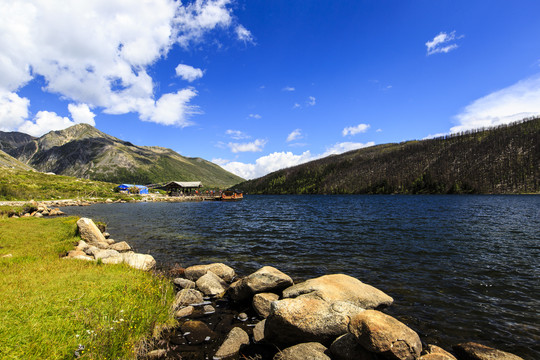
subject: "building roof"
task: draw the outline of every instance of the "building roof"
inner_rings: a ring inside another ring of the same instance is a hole
[[[121,187],[125,187],[127,188],[136,187],[140,189],[146,189],[147,187],[142,185],[138,185],[126,184],[122,184],[118,186]]]
[[[165,187],[170,187],[168,186],[174,185],[185,188],[194,188],[203,187],[202,182],[198,181],[190,182],[182,182],[172,181],[166,184],[165,183]]]

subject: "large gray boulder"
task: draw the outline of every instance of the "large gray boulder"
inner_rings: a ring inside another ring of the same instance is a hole
[[[204,275],[209,271],[211,271],[222,279],[227,282],[231,282],[235,276],[235,271],[230,267],[222,263],[214,263],[212,264],[200,265],[196,265],[186,268],[184,273],[186,278],[192,281],[196,281],[197,280]]]
[[[120,257],[120,253],[118,251],[110,249],[101,249],[101,250],[94,252],[94,254],[93,255],[96,260],[109,258],[112,257]]]
[[[293,281],[290,277],[274,267],[266,266],[232,284],[230,293],[232,298],[237,301],[245,300],[254,294],[265,292],[279,293],[284,289],[294,284]]]
[[[145,254],[141,254],[128,252],[126,253],[121,253],[123,262],[132,267],[136,269],[147,271],[153,268],[156,264],[155,259],[151,255]]]
[[[213,358],[216,359],[222,359],[231,357],[239,353],[241,346],[249,344],[249,337],[247,333],[239,327],[234,327],[228,334],[223,343],[219,348]]]
[[[279,352],[274,356],[273,360],[332,360],[326,353],[328,349],[323,345],[314,341],[309,343],[304,343],[293,346],[285,349]]]
[[[126,242],[125,241],[121,241],[121,242],[111,244],[110,247],[112,249],[121,252],[127,251],[131,250],[131,246]]]
[[[516,355],[493,348],[480,344],[472,342],[458,344],[452,347],[457,356],[459,360],[523,360],[522,358]]]
[[[350,320],[350,317],[355,316],[365,310],[350,303],[337,301],[332,303],[320,299],[310,298],[295,298],[272,302],[271,313],[266,319],[265,330],[265,339],[270,342],[280,345],[292,345],[307,342],[319,342],[325,344],[329,344],[337,337],[347,333]]]
[[[288,288],[283,291],[283,298],[289,298],[306,297],[322,299],[329,302],[338,301],[346,301],[365,309],[372,309],[384,306],[388,306],[392,304],[393,300],[390,296],[370,285],[363,283],[357,279],[347,275],[341,274],[332,274],[323,276],[300,283]]]
[[[101,232],[92,220],[88,218],[80,218],[77,222],[78,227],[81,239],[85,241],[87,244],[95,246],[102,249],[106,249],[109,245]]]
[[[227,283],[218,276],[211,271],[208,271],[205,275],[201,276],[196,282],[197,288],[205,295],[215,297],[222,297],[225,293],[227,289]]]
[[[422,350],[422,346],[421,341],[417,333],[396,319],[377,310],[367,310],[352,317],[349,326],[349,330],[356,338],[359,343],[366,349],[372,352],[380,354],[388,359],[407,360],[413,360],[419,357]]]
[[[333,360],[377,360],[375,354],[368,351],[361,346],[358,342],[353,334],[349,333],[341,336],[334,341],[331,345],[329,349]]]

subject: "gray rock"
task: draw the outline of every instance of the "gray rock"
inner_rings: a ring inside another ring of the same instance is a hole
[[[233,269],[226,265],[221,263],[212,263],[214,264],[201,265],[197,265],[189,267],[185,269],[185,277],[190,280],[195,281],[204,275],[209,271],[211,271],[225,281],[230,282],[235,277],[235,273]]]
[[[90,245],[93,245],[100,248],[107,248],[108,246],[105,238],[101,232],[92,220],[88,218],[80,218],[77,222],[77,224],[81,238]]]
[[[338,360],[377,360],[375,354],[369,352],[362,347],[358,342],[353,334],[348,333],[337,338],[331,345],[329,349],[333,359]]]
[[[285,299],[273,302],[270,314],[266,319],[265,332],[265,339],[270,342],[280,345],[292,345],[307,342],[311,342],[330,343],[336,338],[348,332],[350,317],[355,316],[365,310],[347,302],[339,302],[330,303],[321,299],[309,298],[295,298],[293,299]]]
[[[128,253],[121,253],[123,258],[123,262],[132,267],[136,269],[147,271],[152,269],[156,264],[155,260],[151,255],[134,253],[126,252]]]
[[[132,250],[129,244],[127,242],[123,241],[122,242],[114,243],[110,245],[111,250],[112,249],[120,252]]]
[[[277,294],[271,293],[260,293],[254,295],[252,304],[258,315],[264,318],[268,317],[270,313],[271,305],[272,301],[276,301],[280,298]]]
[[[190,320],[183,323],[180,327],[185,337],[190,345],[197,345],[211,340],[211,339],[216,337],[216,335],[204,322],[194,320]]]
[[[172,307],[176,308],[189,305],[198,305],[203,303],[204,301],[202,293],[194,289],[183,289],[177,293],[175,300]]]
[[[205,314],[211,314],[216,312],[215,308],[213,306],[209,305],[205,305],[204,307],[203,305],[203,310]]]
[[[122,254],[119,253],[117,256],[113,256],[101,259],[102,263],[107,264],[112,264],[112,265],[116,264],[120,264],[124,262],[124,258],[123,258]]]
[[[239,353],[241,346],[249,344],[249,336],[245,331],[238,327],[234,327],[229,333],[220,347],[214,356],[214,359],[221,359],[233,356]]]
[[[75,249],[78,250],[83,251],[83,252],[87,250],[89,247],[89,246],[85,241],[81,240],[80,240],[77,245]]]
[[[206,274],[200,277],[196,282],[197,288],[205,295],[215,297],[222,297],[225,293],[227,289],[227,285],[225,281],[209,270]]]
[[[249,298],[251,295],[264,292],[269,292],[278,293],[289,286],[293,285],[293,280],[287,275],[275,268],[270,266],[266,266],[232,284],[231,285],[231,296],[234,300],[239,301]]]
[[[100,250],[93,253],[94,257],[96,260],[109,258],[110,257],[119,257],[120,255],[120,253],[118,251],[110,249],[102,249],[104,250]]]
[[[180,318],[189,316],[193,313],[194,309],[194,307],[192,306],[187,306],[180,309],[175,312],[175,317]]]
[[[253,340],[258,343],[258,342],[262,342],[264,339],[264,331],[266,320],[266,319],[257,323],[253,329]]]
[[[89,245],[84,251],[87,255],[92,256],[97,252],[102,250],[95,246],[91,245]]]
[[[522,358],[513,354],[506,352],[493,348],[480,344],[472,342],[458,344],[452,347],[457,356],[459,360],[523,360]]]
[[[323,345],[316,342],[311,342],[309,343],[304,343],[293,346],[285,349],[279,352],[274,356],[273,360],[332,360],[327,354],[326,356],[327,348]]]
[[[419,358],[422,350],[422,345],[419,336],[411,329],[396,319],[377,310],[367,310],[357,315],[352,317],[349,326],[349,330],[356,338],[359,343],[366,349],[372,352],[380,354],[389,359],[412,360]]]
[[[192,281],[184,278],[175,278],[173,281],[174,283],[184,289],[194,289],[196,286],[195,282]]]
[[[363,308],[368,309],[373,309],[382,306],[388,306],[392,304],[393,299],[383,292],[350,276],[342,274],[332,274],[323,276],[300,283],[288,288],[283,291],[283,298],[289,298],[306,297],[317,298],[332,302],[335,301],[346,301]]]
[[[418,359],[421,360],[457,360],[452,354],[441,348],[435,345],[427,345],[424,349],[422,353],[422,356]]]

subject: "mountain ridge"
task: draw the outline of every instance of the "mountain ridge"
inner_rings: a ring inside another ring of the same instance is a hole
[[[144,184],[171,181],[186,181],[193,180],[202,181],[205,186],[214,187],[228,187],[243,180],[239,177],[204,159],[184,157],[171,149],[157,146],[138,146],[106,134],[87,124],[78,124],[64,130],[52,131],[39,138],[30,137],[20,133],[0,133],[0,147],[6,149],[8,154],[39,171],[117,183],[139,183]]]

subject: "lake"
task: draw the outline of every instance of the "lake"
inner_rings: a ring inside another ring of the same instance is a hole
[[[394,298],[394,304],[385,311],[415,329],[424,341],[446,347],[462,341],[475,341],[511,352],[528,359],[540,359],[540,196],[454,196],[436,195],[414,196],[352,196],[246,196],[242,202],[146,203],[110,204],[63,208],[66,213],[90,217],[108,223],[108,230],[116,241],[126,241],[139,252],[152,254],[161,268],[178,264],[185,267],[199,263],[223,262],[234,268],[240,275],[246,275],[265,265],[271,265],[290,275],[296,281],[333,273],[345,273],[382,290]]]

